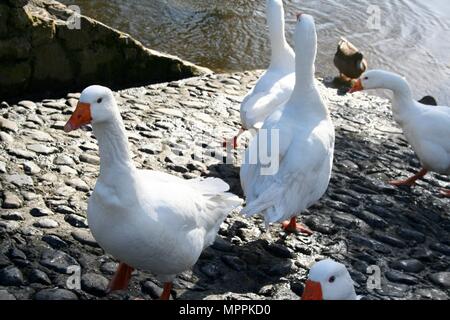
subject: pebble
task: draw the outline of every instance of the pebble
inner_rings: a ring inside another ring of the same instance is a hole
[[[87,184],[87,183],[82,180],[78,178],[74,178],[72,179],[68,179],[64,182],[68,185],[75,188],[75,189],[80,191],[87,192],[91,189],[90,188]]]
[[[88,163],[94,165],[99,165],[100,163],[100,158],[97,156],[92,155],[84,153],[79,156],[80,161],[83,162]]]
[[[25,162],[23,166],[24,166],[24,171],[28,174],[33,175],[37,174],[41,171],[40,167],[33,162],[29,161]]]
[[[21,221],[26,220],[21,212],[3,212],[5,213],[1,213],[1,215],[0,215],[2,219],[8,220]]]
[[[441,273],[436,273],[429,276],[431,281],[437,285],[446,289],[450,289],[450,272],[439,272]]]
[[[393,270],[388,270],[385,274],[386,278],[390,281],[397,283],[399,283],[409,285],[415,285],[418,283],[418,279],[412,276],[407,275],[401,272]]]
[[[40,144],[33,144],[31,145],[27,145],[27,149],[38,154],[45,155],[49,155],[54,153],[58,151],[56,148],[52,147],[48,147],[44,145]]]
[[[50,209],[46,208],[33,208],[30,210],[30,214],[35,217],[41,217],[54,215],[54,214]]]
[[[5,209],[17,209],[22,207],[23,206],[23,202],[22,201],[15,193],[7,191],[5,191],[3,195],[3,203],[2,207]]]
[[[94,273],[87,273],[82,275],[81,280],[81,286],[82,290],[99,297],[105,296],[109,282],[106,278],[101,275]]]
[[[77,261],[66,253],[58,250],[45,249],[40,260],[40,264],[50,269],[60,273],[67,273],[67,268],[71,266],[75,266],[79,265]]]
[[[161,288],[152,281],[145,281],[142,285],[142,291],[147,294],[150,295],[151,298],[156,300],[159,299],[163,292],[163,289]]]
[[[24,175],[14,174],[16,175],[7,175],[6,177],[6,181],[18,187],[33,186],[33,184],[34,184],[32,179],[30,176]]]
[[[60,225],[55,220],[48,218],[40,218],[35,224],[34,222],[34,226],[46,229],[56,228]]]
[[[227,266],[236,271],[241,271],[245,269],[246,267],[246,263],[237,257],[236,256],[224,255],[226,256],[221,256],[221,259]]]
[[[59,237],[55,235],[46,235],[42,237],[42,240],[47,243],[53,248],[55,249],[59,249],[67,247],[67,243]]]
[[[18,131],[18,127],[16,123],[15,122],[10,120],[3,117],[0,117],[0,129],[1,131],[10,132],[16,133]]]
[[[8,153],[18,158],[29,160],[33,160],[36,156],[37,155],[33,152],[21,149],[10,149],[9,148]]]
[[[424,270],[426,268],[425,267],[422,262],[416,259],[409,259],[405,260],[400,260],[396,261],[391,264],[391,267],[397,270],[398,270],[411,273],[418,273]]]
[[[115,262],[105,262],[100,266],[100,270],[104,273],[110,275],[114,275],[117,269],[119,264]]]
[[[33,269],[30,273],[28,277],[28,280],[32,283],[37,283],[45,285],[51,285],[51,281],[45,272],[42,271],[38,269]]]
[[[279,244],[275,243],[270,243],[272,244],[268,244],[265,246],[266,250],[275,256],[280,258],[284,258],[289,259],[293,258],[293,253],[284,245]]]
[[[433,250],[443,254],[447,256],[450,256],[450,246],[440,243],[435,243],[429,246]]]
[[[71,167],[75,166],[75,164],[74,160],[70,157],[66,155],[59,155],[55,158],[54,163],[54,164],[59,165],[65,165]]]
[[[5,163],[0,161],[0,173],[5,173],[7,172],[6,168],[6,164]]]
[[[79,228],[88,228],[88,224],[87,219],[79,216],[75,214],[69,214],[64,217],[64,220],[74,227]]]
[[[16,300],[15,296],[10,293],[6,290],[0,290],[0,301],[11,301]]]
[[[22,272],[16,267],[12,266],[8,266],[0,270],[0,285],[7,286],[20,286],[24,284],[24,280]]]
[[[89,231],[77,230],[76,230],[71,233],[71,234],[73,238],[82,244],[84,244],[93,247],[99,247],[98,243],[96,241],[92,235]]]
[[[35,300],[78,300],[78,298],[76,294],[71,291],[64,289],[56,288],[52,288],[54,289],[45,289],[38,292],[36,294],[34,297]]]

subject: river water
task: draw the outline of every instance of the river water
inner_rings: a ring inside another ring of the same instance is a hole
[[[426,94],[433,94],[441,104],[450,105],[450,0],[385,0],[381,1],[353,0],[284,0],[286,15],[288,41],[292,44],[296,12],[301,11],[315,16],[318,31],[319,47],[316,69],[319,76],[325,77],[337,75],[332,61],[338,40],[342,36],[346,37],[364,52],[369,62],[369,68],[382,68],[400,73],[408,78],[418,98]],[[268,65],[269,50],[265,20],[265,0],[64,0],[64,4],[75,4],[80,6],[83,14],[90,16],[122,31],[129,33],[148,47],[179,56],[182,58],[218,71],[238,71],[264,68]]]

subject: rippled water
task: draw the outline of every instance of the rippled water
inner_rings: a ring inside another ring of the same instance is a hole
[[[427,94],[434,94],[441,104],[450,105],[450,0],[397,0],[393,1],[323,0],[284,0],[285,5],[288,39],[291,44],[295,21],[295,13],[300,10],[315,16],[318,29],[319,49],[317,64],[317,71],[320,76],[332,76],[336,74],[332,61],[339,37],[344,36],[353,42],[366,54],[371,68],[383,68],[401,73],[409,79],[417,97]],[[102,0],[63,0],[64,3],[80,5],[82,12],[125,32],[129,33],[149,47],[176,55],[188,60],[211,68],[217,71],[231,71],[263,68],[268,65],[269,51],[265,19],[265,0]],[[371,30],[367,24],[369,18],[368,9],[371,3],[377,4],[381,10],[381,30]]]

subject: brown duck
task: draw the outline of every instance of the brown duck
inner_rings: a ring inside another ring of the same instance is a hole
[[[350,81],[358,78],[367,70],[367,62],[363,55],[354,45],[344,38],[341,38],[334,59],[334,64],[339,71],[341,79],[346,81]]]

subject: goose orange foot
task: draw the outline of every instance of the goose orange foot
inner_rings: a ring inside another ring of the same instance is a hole
[[[400,186],[407,186],[411,187],[411,186],[415,185],[416,181],[419,179],[423,178],[428,172],[426,169],[421,169],[418,173],[411,177],[407,179],[403,180],[397,180],[389,181],[389,184],[399,187]]]
[[[120,263],[111,281],[108,286],[107,292],[111,292],[119,290],[126,290],[128,287],[129,282],[131,278],[131,275],[134,269],[126,264],[124,263]]]
[[[170,282],[166,283],[164,285],[163,291],[160,297],[160,300],[169,300],[170,298],[172,286],[172,283]]]
[[[296,222],[296,218],[294,217],[289,221],[285,221],[282,223],[282,227],[286,232],[295,233],[301,233],[305,234],[309,236],[313,234],[313,233],[309,228],[302,224]]]

